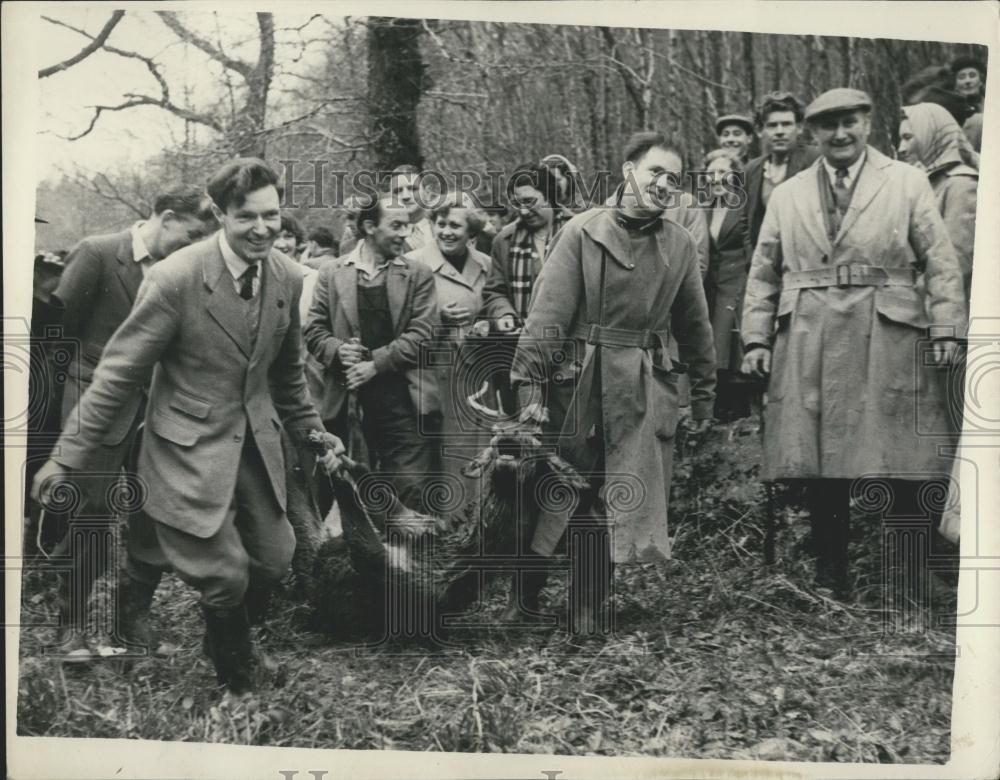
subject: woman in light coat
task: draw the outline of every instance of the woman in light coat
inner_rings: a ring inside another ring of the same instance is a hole
[[[481,214],[466,198],[451,195],[430,216],[434,241],[405,255],[410,259],[418,260],[430,268],[433,274],[440,317],[435,330],[432,353],[440,397],[442,416],[442,463],[445,473],[460,479],[463,491],[471,496],[473,487],[460,473],[460,467],[488,443],[490,423],[471,406],[468,397],[476,391],[476,356],[479,352],[465,347],[467,336],[471,333],[481,309],[482,292],[490,270],[491,258],[475,249],[475,239],[483,227]]]

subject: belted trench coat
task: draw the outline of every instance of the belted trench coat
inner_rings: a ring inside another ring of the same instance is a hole
[[[938,456],[938,445],[952,442],[958,417],[949,406],[947,386],[953,372],[926,359],[932,336],[965,336],[966,320],[962,274],[926,175],[916,168],[890,159],[869,146],[849,206],[836,237],[830,239],[820,193],[821,159],[773,192],[751,264],[743,313],[744,345],[772,345],[772,360],[764,422],[764,479],[873,477],[923,479],[948,473],[950,458]],[[789,289],[785,281],[791,272],[833,268],[841,265],[913,270],[914,284],[832,286]]]
[[[711,418],[714,399],[715,357],[696,244],[689,232],[665,215],[655,230],[655,251],[633,254],[628,232],[616,222],[617,211],[602,206],[573,217],[557,235],[539,275],[511,374],[521,406],[541,400],[549,411],[549,432],[556,435],[560,454],[584,473],[599,470],[596,478],[604,484],[606,509],[613,528],[613,555],[616,562],[664,560],[670,556],[667,510],[673,461],[674,436],[678,419],[678,380],[682,366],[671,359],[667,344],[672,335],[691,376],[691,405],[694,418]],[[531,546],[537,553],[551,554],[564,529],[570,512],[543,511]],[[581,336],[581,329],[596,325],[620,331],[606,331],[612,341],[630,338],[622,333],[648,331],[648,346],[616,346]]]

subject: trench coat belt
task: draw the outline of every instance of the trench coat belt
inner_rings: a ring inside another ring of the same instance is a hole
[[[669,330],[633,330],[595,324],[580,323],[574,329],[571,337],[582,339],[593,345],[620,347],[626,348],[631,347],[645,349],[664,347],[669,342]]]
[[[915,282],[915,272],[910,268],[889,268],[865,265],[847,264],[840,264],[832,267],[786,272],[782,278],[782,290],[790,290],[810,288],[864,286],[903,286],[912,287]]]

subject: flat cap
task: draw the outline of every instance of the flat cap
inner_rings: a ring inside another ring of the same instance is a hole
[[[861,90],[850,88],[834,88],[823,93],[813,100],[805,109],[804,118],[808,121],[824,114],[861,109],[871,110],[872,102],[868,94]]]
[[[717,135],[721,133],[723,126],[734,124],[740,126],[751,136],[754,132],[754,127],[751,118],[745,115],[739,114],[729,114],[717,118],[715,122],[715,130]]]

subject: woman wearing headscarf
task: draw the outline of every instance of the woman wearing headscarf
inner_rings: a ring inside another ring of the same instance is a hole
[[[750,391],[752,387],[740,370],[743,356],[739,330],[740,316],[747,278],[748,264],[745,250],[742,211],[738,204],[738,193],[743,184],[741,162],[728,150],[720,148],[709,152],[705,158],[705,169],[709,175],[711,188],[711,210],[705,214],[709,221],[709,252],[708,269],[704,279],[705,292],[713,331],[718,369],[714,416],[726,422],[750,415]]]
[[[903,108],[903,117],[899,130],[900,139],[898,151],[900,159],[925,170],[961,265],[965,286],[967,307],[971,289],[978,172],[964,161],[961,147],[964,136],[962,129],[950,114],[941,106],[929,103],[920,103]]]
[[[936,104],[922,103],[903,108],[903,117],[899,130],[899,158],[926,171],[940,210],[961,266],[968,308],[971,288],[978,172],[964,163],[960,145],[965,136],[962,129],[947,110]],[[938,531],[953,544],[959,542],[960,502],[955,489],[958,483],[960,462],[957,457],[953,465],[949,492]],[[955,384],[960,387],[964,385],[963,381]]]
[[[578,168],[564,156],[557,154],[549,154],[539,162],[551,171],[556,180],[558,209],[554,212],[553,235],[567,221],[573,216],[587,209],[587,205],[583,199],[580,189],[582,184]]]

